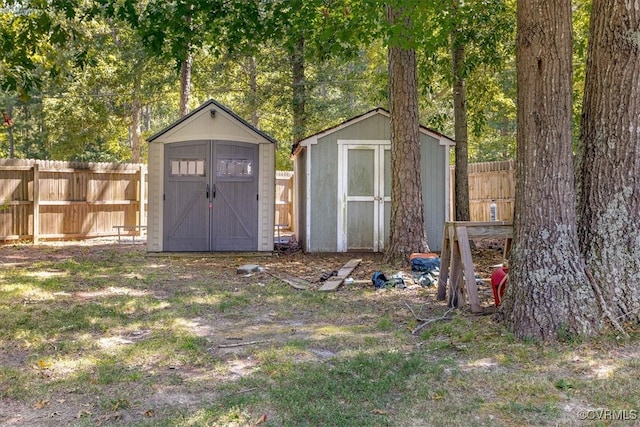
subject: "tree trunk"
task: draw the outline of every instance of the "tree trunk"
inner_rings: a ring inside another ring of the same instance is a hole
[[[594,0],[592,6],[589,46],[580,141],[579,194],[580,238],[583,254],[596,282],[602,286],[603,306],[614,319],[640,321],[640,193],[640,128],[637,121],[640,116],[640,9],[638,3],[607,0]]]
[[[13,107],[12,105],[8,105],[8,109],[7,113],[10,121],[11,122],[7,124],[8,128],[9,151],[9,157],[12,159],[16,158],[15,157],[15,147],[13,127]]]
[[[250,55],[247,59],[247,69],[249,81],[249,96],[248,103],[250,107],[251,119],[251,124],[255,127],[259,127],[258,102],[258,90],[257,73],[256,60],[254,56]]]
[[[142,141],[140,125],[140,120],[142,108],[140,100],[136,97],[133,101],[133,104],[131,114],[131,128],[130,132],[131,138],[131,153],[132,151],[131,161],[134,163],[141,163],[141,141]]]
[[[191,90],[191,76],[192,56],[189,45],[187,48],[187,56],[181,64],[180,71],[180,117],[185,116],[189,111],[189,106]]]
[[[306,105],[306,88],[305,73],[304,50],[304,39],[300,37],[292,53],[292,58],[293,96],[292,101],[293,123],[293,128],[292,132],[293,142],[295,143],[303,139],[306,135],[306,115],[305,111]]]
[[[602,325],[594,290],[589,282],[579,248],[576,221],[575,193],[572,163],[572,62],[571,0],[522,0],[518,2],[517,69],[518,143],[516,177],[516,200],[514,224],[514,242],[511,254],[509,281],[501,312],[518,338],[530,338],[546,340],[567,339],[577,335],[589,335],[595,333]]]
[[[453,94],[454,108],[455,158],[455,198],[454,202],[455,208],[455,220],[460,221],[470,221],[469,198],[468,159],[468,136],[466,96],[466,87],[464,75],[465,59],[465,49],[456,38],[455,31],[452,34],[452,50]]]
[[[389,88],[391,123],[391,179],[392,183],[391,196],[390,239],[384,258],[385,262],[393,264],[406,264],[411,253],[429,251],[424,223],[424,214],[420,167],[420,142],[418,106],[416,54],[414,48],[404,48],[397,46],[389,46]],[[402,10],[388,6],[387,14],[389,20],[392,24],[403,17]]]

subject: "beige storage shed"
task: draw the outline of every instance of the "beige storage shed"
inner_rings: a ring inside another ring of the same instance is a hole
[[[273,251],[274,245],[275,187],[275,140],[251,125],[222,105],[213,100],[209,100],[189,114],[149,138],[147,248],[149,252]]]

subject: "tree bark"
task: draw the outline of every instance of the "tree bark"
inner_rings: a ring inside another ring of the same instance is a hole
[[[303,139],[306,135],[306,87],[305,72],[304,49],[304,39],[300,37],[292,53],[292,75],[293,79],[292,83],[293,91],[292,105],[293,119],[293,131],[292,129],[293,142],[295,143]]]
[[[131,114],[131,128],[130,132],[131,138],[131,150],[132,154],[131,161],[134,163],[141,163],[141,155],[142,149],[141,145],[142,137],[141,138],[140,120],[142,109],[141,103],[138,97],[134,97],[133,104]]]
[[[9,153],[9,158],[14,160],[15,156],[15,147],[13,127],[13,106],[9,103],[7,112],[9,119],[10,117],[11,122],[8,126]]]
[[[640,179],[640,128],[638,124],[640,113],[640,9],[638,3],[607,0],[594,0],[592,5],[589,46],[579,150],[580,165],[578,169],[580,180],[579,193],[580,241],[583,254],[596,283],[602,287],[603,303],[614,319],[640,321]]]
[[[455,177],[455,198],[454,202],[455,208],[455,220],[460,221],[470,221],[469,196],[468,159],[468,138],[466,86],[464,75],[465,59],[465,47],[456,38],[455,29],[452,34],[452,62],[454,114],[455,162],[455,167],[454,171]]]
[[[249,82],[249,88],[248,103],[250,107],[251,120],[251,124],[255,127],[259,127],[258,102],[258,93],[257,70],[256,61],[255,56],[251,55],[247,57],[247,71]]]
[[[588,280],[583,259],[580,255],[577,232],[574,175],[572,163],[572,36],[570,0],[522,0],[518,2],[517,21],[517,75],[518,141],[516,179],[516,199],[514,225],[514,241],[510,261],[509,283],[502,307],[502,313],[517,337],[547,340],[567,339],[579,335],[593,335],[602,325],[594,290]]]
[[[414,252],[425,252],[429,251],[424,223],[424,213],[420,167],[420,140],[418,111],[417,70],[415,49],[396,46],[390,46],[388,51],[389,59],[389,88],[391,123],[391,178],[392,182],[391,197],[390,240],[384,256],[385,262],[393,264],[407,264],[409,255]],[[391,24],[403,18],[408,26],[405,16],[399,8],[387,7],[387,16]]]
[[[188,45],[187,50],[187,54],[186,58],[182,61],[180,69],[180,117],[182,117],[189,113],[189,106],[191,91],[191,77],[192,55],[190,47]]]

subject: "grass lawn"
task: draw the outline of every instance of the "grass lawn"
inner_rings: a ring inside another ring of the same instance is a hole
[[[376,255],[365,255],[354,276],[362,281],[329,293],[296,289],[275,277],[280,272],[310,280],[347,262],[353,255],[294,255],[247,258],[239,256],[148,256],[143,245],[0,245],[0,426],[371,426],[407,426],[640,425],[640,351],[638,326],[627,325],[631,338],[610,334],[588,342],[573,341],[550,345],[519,341],[490,315],[476,317],[463,308],[412,333],[422,319],[437,319],[447,312],[447,306],[435,299],[435,287],[377,290],[365,280],[377,269],[393,273]],[[241,264],[261,264],[267,271],[248,275],[235,274]]]

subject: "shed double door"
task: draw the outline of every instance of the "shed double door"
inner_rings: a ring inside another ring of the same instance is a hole
[[[257,250],[258,220],[258,145],[224,141],[195,141],[166,144],[165,149],[165,169],[164,185],[163,246],[165,251],[246,251]]]
[[[352,143],[344,143],[340,146],[339,165],[339,198],[338,231],[338,251],[371,251],[376,252],[383,251],[389,237],[390,210],[391,204],[391,176],[390,145],[388,141],[368,141],[362,144]]]

